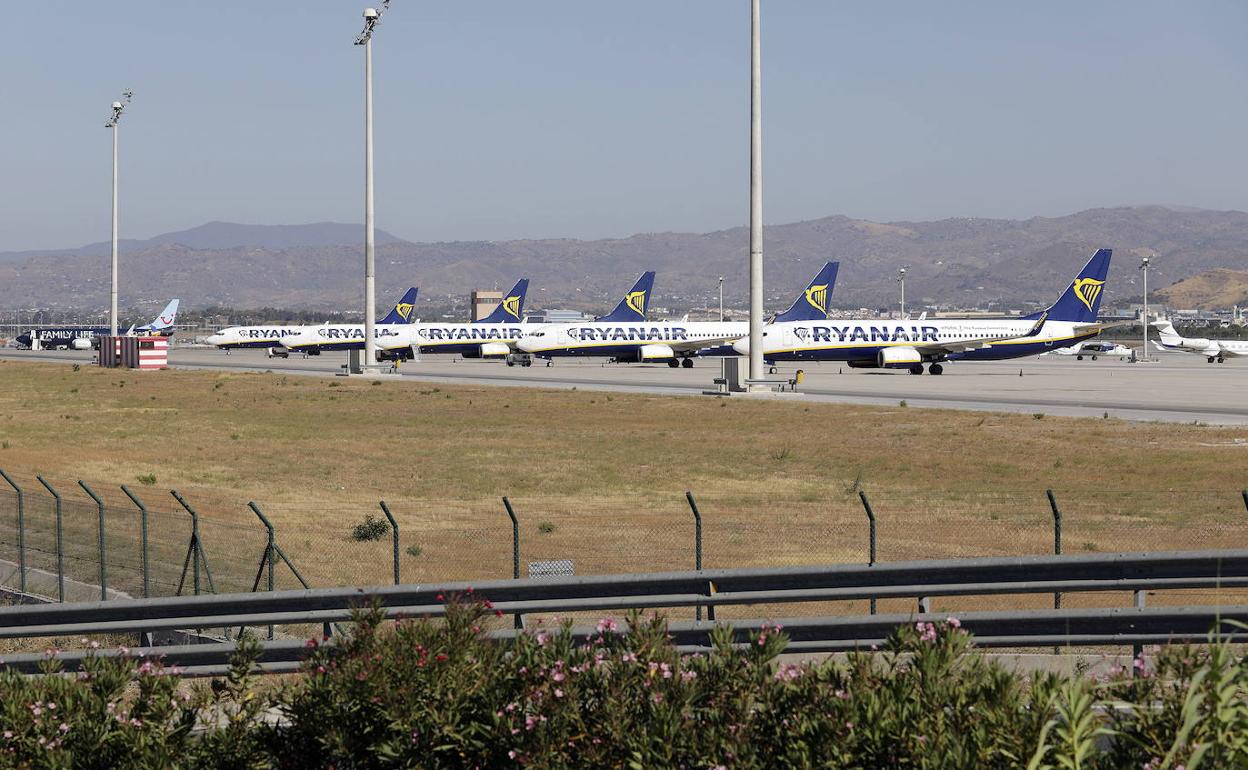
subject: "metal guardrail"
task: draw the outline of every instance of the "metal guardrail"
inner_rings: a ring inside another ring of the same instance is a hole
[[[917,598],[916,614],[792,618],[783,622],[794,652],[835,651],[880,644],[898,624],[942,618],[927,611],[934,596],[1133,591],[1136,599],[1134,607],[1082,610],[1020,611],[965,613],[958,616],[982,646],[1139,645],[1182,639],[1201,640],[1223,620],[1248,621],[1248,606],[1144,608],[1144,591],[1248,587],[1248,550],[1045,556],[759,569],[716,570],[549,579],[325,589],[4,607],[0,609],[0,637],[11,638],[110,633],[144,633],[164,630],[346,621],[358,607],[376,604],[387,617],[439,616],[445,612],[445,597],[468,593],[491,601],[498,612],[512,614],[764,604],[880,598]],[[232,643],[150,648],[191,673],[209,674],[221,670],[233,647]],[[260,667],[269,672],[294,670],[304,649],[303,640],[274,640],[266,644]],[[714,622],[670,623],[673,641],[686,652],[706,648]],[[33,672],[43,655],[7,656],[3,665]],[[741,641],[765,621],[733,621]],[[510,629],[491,632],[495,638],[509,638],[522,630]],[[68,664],[89,653],[62,653]],[[573,629],[583,639],[596,632],[592,629]],[[1248,635],[1243,629],[1229,628],[1235,636]]]

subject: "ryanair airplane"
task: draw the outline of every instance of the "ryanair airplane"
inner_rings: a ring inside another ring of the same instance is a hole
[[[611,313],[588,323],[555,324],[540,326],[517,344],[519,350],[540,358],[583,356],[607,357],[620,363],[666,362],[669,367],[692,367],[694,356],[709,350],[724,349],[726,344],[748,334],[748,322],[647,322],[646,316],[653,273],[647,273]],[[828,300],[831,296],[839,263],[828,262],[788,310],[778,318],[795,321],[826,319]]]
[[[842,361],[855,368],[895,368],[908,370],[912,374],[922,374],[926,363],[929,374],[938,375],[943,372],[942,362],[961,360],[999,360],[1034,355],[1073,345],[1098,335],[1102,329],[1118,324],[1096,323],[1112,252],[1109,248],[1097,251],[1058,300],[1043,312],[1018,318],[988,319],[846,320],[824,323],[789,321],[772,324],[764,330],[764,358],[768,361]],[[736,341],[732,347],[742,355],[749,353],[749,338]]]
[[[330,328],[328,325],[320,326],[270,324],[266,325],[230,327],[219,331],[206,339],[207,343],[226,350],[238,348],[279,348],[285,339],[293,339],[306,332]],[[410,287],[400,300],[385,317],[380,320],[375,330],[385,327],[408,324],[413,320],[412,314],[418,291],[418,287]],[[310,355],[319,354],[320,348],[307,350]],[[362,339],[363,333],[361,324],[358,337]],[[340,326],[335,328],[341,329],[350,328]]]
[[[530,279],[522,278],[506,293],[498,306],[486,317],[470,323],[416,323],[402,329],[398,339],[385,343],[396,345],[387,352],[395,358],[408,358],[423,354],[457,354],[465,358],[495,358],[504,357],[512,353],[515,345],[531,327],[523,324],[523,311]]]

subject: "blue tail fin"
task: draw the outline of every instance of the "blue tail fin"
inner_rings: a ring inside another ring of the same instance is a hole
[[[377,322],[381,324],[408,324],[413,322],[413,309],[418,293],[418,287],[410,287],[400,300],[385,317]]]
[[[175,322],[179,304],[179,299],[173,299],[169,303],[153,322],[143,327],[138,327],[137,331],[163,331],[172,328]]]
[[[480,319],[475,323],[511,323],[520,322],[523,318],[523,308],[529,282],[528,278],[522,278],[517,283],[503,298],[501,302],[489,316]]]
[[[624,322],[637,322],[646,320],[649,301],[655,275],[655,271],[647,271],[641,275],[632,288],[609,314],[597,317],[595,321]]]
[[[1063,321],[1079,323],[1094,323],[1097,318],[1112,254],[1112,249],[1100,249],[1092,257],[1057,301],[1044,312],[1050,321]],[[1042,314],[1034,314],[1028,318],[1039,318]]]
[[[821,320],[826,319],[829,305],[839,268],[839,262],[827,262],[814,278],[788,309],[775,317],[774,322]]]

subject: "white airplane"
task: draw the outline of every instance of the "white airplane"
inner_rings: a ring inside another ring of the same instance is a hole
[[[1203,355],[1207,358],[1207,363],[1224,363],[1226,358],[1248,356],[1248,340],[1233,340],[1202,338],[1187,338],[1178,334],[1169,320],[1163,319],[1151,323],[1152,327],[1158,328],[1160,341],[1154,341],[1154,345],[1161,351],[1175,351]]]
[[[843,361],[853,368],[894,368],[907,370],[912,374],[922,374],[926,363],[930,374],[943,374],[943,361],[966,360],[999,360],[1034,355],[1089,340],[1113,324],[1097,323],[1097,316],[1112,253],[1109,248],[1097,251],[1058,300],[1044,312],[1020,318],[984,319],[929,319],[924,321],[850,320],[822,323],[800,321],[771,324],[764,332],[764,357],[766,361]],[[749,354],[749,339],[741,339],[732,346],[739,354]]]
[[[1085,356],[1089,357],[1093,360],[1097,360],[1099,356],[1113,357],[1111,356],[1130,357],[1134,353],[1133,349],[1121,344],[1098,340],[1089,340],[1072,346],[1055,349],[1043,355],[1075,356],[1077,360],[1083,360]]]
[[[517,343],[518,349],[539,358],[570,357],[607,357],[616,363],[666,362],[669,367],[693,367],[693,356],[722,348],[727,356],[737,355],[726,344],[748,334],[748,322],[647,321],[645,317],[650,290],[648,284],[643,291],[635,287],[611,313],[586,323],[552,324],[539,327]],[[831,295],[839,263],[829,262],[819,273],[789,310],[779,317],[826,319],[827,301]]]
[[[374,345],[378,358],[385,360],[405,360],[412,357],[414,345],[425,336],[432,337],[435,342],[446,346],[434,352],[458,353],[466,357],[504,356],[511,351],[508,341],[522,334],[521,316],[529,279],[521,279],[489,316],[472,323],[446,324],[414,322],[398,325],[378,325],[374,327]],[[330,326],[305,328],[297,334],[283,338],[280,345],[287,350],[300,352],[363,349],[364,329],[362,325]],[[419,349],[424,351],[427,347],[422,343]]]
[[[111,333],[110,327],[102,326],[63,326],[33,329],[16,337],[15,342],[21,347],[33,349],[50,349],[81,350],[98,349],[101,342],[100,338]],[[180,299],[172,299],[154,321],[142,326],[131,325],[126,331],[120,331],[121,336],[140,336],[144,335],[165,336],[172,336]]]
[[[401,330],[400,336],[388,344],[400,346],[391,351],[394,357],[404,359],[426,354],[457,354],[465,358],[503,358],[514,352],[514,345],[534,326],[523,323],[523,310],[530,279],[522,278],[503,298],[499,305],[486,317],[470,323],[415,323]]]
[[[271,356],[278,352],[285,353],[284,349],[280,347],[283,340],[296,337],[310,330],[329,328],[328,324],[320,326],[300,325],[268,324],[264,325],[227,327],[206,338],[207,343],[228,351],[237,348],[268,348]],[[412,321],[412,311],[418,292],[417,287],[410,287],[389,313],[379,321],[377,329],[408,324]],[[319,349],[305,351],[312,355],[319,354]],[[359,337],[363,336],[362,325]],[[339,329],[352,328],[340,326]]]

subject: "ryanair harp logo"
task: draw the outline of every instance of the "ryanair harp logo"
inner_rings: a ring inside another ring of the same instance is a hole
[[[626,305],[644,318],[645,314],[644,306],[645,307],[646,291],[634,291],[627,294],[625,298]]]
[[[400,303],[395,306],[395,311],[398,316],[407,321],[413,308],[413,305],[409,303]]]
[[[501,304],[504,311],[509,315],[519,320],[519,306],[521,298],[517,295],[513,295],[504,299]]]
[[[807,302],[818,311],[826,315],[827,309],[826,305],[828,284],[822,284],[820,285],[813,285],[805,290],[805,297]]]
[[[1104,281],[1090,278],[1077,278],[1072,287],[1073,291],[1078,299],[1092,312],[1093,306],[1103,289]]]

